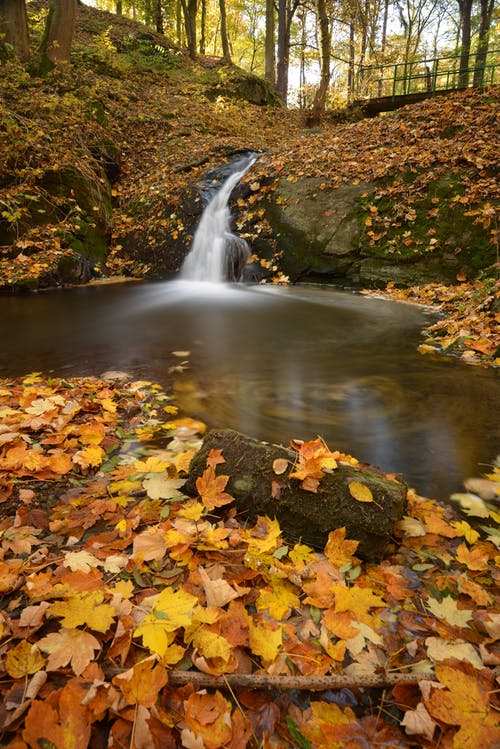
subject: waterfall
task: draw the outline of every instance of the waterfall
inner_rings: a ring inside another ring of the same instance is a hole
[[[246,261],[251,253],[245,240],[231,232],[231,216],[228,203],[232,191],[255,161],[257,155],[252,155],[233,163],[232,167],[237,170],[232,172],[212,198],[204,210],[194,236],[191,248],[181,268],[180,275],[182,279],[193,281],[208,281],[214,283],[222,283],[226,281],[240,281]]]

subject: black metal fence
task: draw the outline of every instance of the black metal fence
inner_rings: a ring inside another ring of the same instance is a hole
[[[356,77],[356,99],[367,98],[392,97],[411,94],[464,88],[471,85],[484,86],[500,83],[500,50],[489,50],[485,60],[479,65],[471,65],[465,69],[460,67],[460,54],[402,63],[383,65],[372,65],[360,67]]]

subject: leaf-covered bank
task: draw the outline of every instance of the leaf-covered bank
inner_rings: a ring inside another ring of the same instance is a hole
[[[330,749],[337,746],[450,747],[465,749],[499,744],[497,677],[498,607],[498,469],[474,488],[491,500],[469,494],[461,498],[469,518],[410,492],[408,513],[399,526],[391,554],[380,564],[362,563],[356,556],[356,545],[341,528],[331,533],[323,552],[284,537],[276,521],[265,516],[250,524],[233,512],[221,451],[212,450],[195,496],[186,498],[180,493],[191,460],[199,446],[204,425],[177,413],[171,398],[153,383],[126,381],[113,372],[104,379],[49,380],[37,375],[1,382],[0,403],[2,422],[0,457],[1,494],[0,555],[1,584],[0,647],[2,745],[13,749],[38,748],[41,743],[78,749],[112,745],[135,747],[256,747]],[[298,480],[321,486],[321,477],[344,461],[352,464],[356,459],[330,451],[320,442],[295,444]]]

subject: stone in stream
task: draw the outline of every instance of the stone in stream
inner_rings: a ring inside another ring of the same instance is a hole
[[[230,475],[225,491],[232,495],[238,512],[250,519],[263,515],[277,518],[285,535],[322,548],[327,541],[329,532],[345,526],[347,538],[360,541],[356,555],[368,561],[380,561],[387,552],[396,524],[404,514],[407,502],[407,485],[402,481],[390,479],[374,470],[340,463],[338,467],[321,478],[317,492],[305,491],[296,478],[290,478],[297,460],[297,452],[280,446],[259,442],[232,430],[214,430],[207,434],[200,449],[191,462],[188,479],[182,490],[187,494],[197,496],[196,481],[205,471],[210,450],[221,450],[225,462],[217,467],[217,475]],[[374,501],[357,501],[349,490],[352,482],[361,483],[370,490]],[[277,459],[287,460],[288,468],[278,477],[273,468]],[[281,485],[278,493],[274,488],[278,479]]]

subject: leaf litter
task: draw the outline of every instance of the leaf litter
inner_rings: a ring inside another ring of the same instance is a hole
[[[276,519],[261,517],[251,526],[233,510],[221,451],[211,452],[195,498],[180,494],[191,458],[200,446],[204,424],[187,417],[176,417],[169,396],[155,383],[93,378],[50,379],[37,374],[0,383],[0,505],[0,672],[2,745],[14,749],[45,746],[84,748],[93,746],[237,748],[427,747],[438,746],[460,749],[499,745],[498,650],[500,615],[498,604],[498,514],[490,485],[500,494],[500,472],[495,467],[487,478],[490,501],[477,497],[465,517],[431,499],[409,492],[408,513],[400,525],[392,552],[381,564],[362,563],[356,556],[357,542],[345,537],[345,529],[333,530],[323,552],[283,536]],[[314,492],[324,474],[352,457],[330,452],[321,439],[305,442],[295,439],[295,480]],[[362,482],[348,489],[361,502],[371,501]]]

